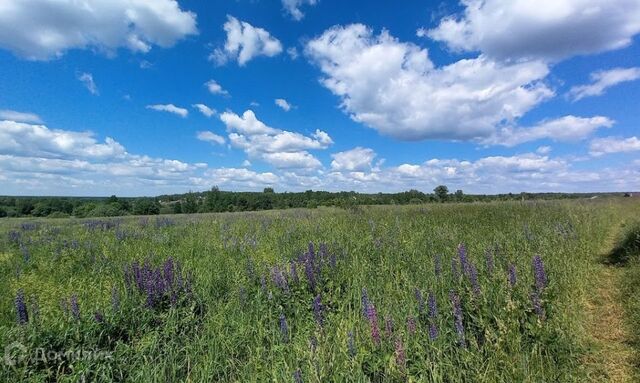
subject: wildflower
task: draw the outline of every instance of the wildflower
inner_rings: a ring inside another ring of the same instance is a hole
[[[279,319],[280,330],[282,337],[283,342],[287,343],[289,339],[289,330],[287,322],[285,317],[283,313],[281,313]]]
[[[318,295],[314,298],[313,303],[313,310],[315,319],[318,325],[322,327],[323,323],[323,306],[321,302],[321,295]]]
[[[469,263],[467,255],[467,251],[465,246],[462,242],[458,247],[458,254],[460,262],[461,270],[463,274],[468,274],[469,272]]]
[[[410,334],[414,334],[416,331],[416,322],[414,317],[413,316],[409,316],[407,319],[407,327]]]
[[[29,319],[27,307],[25,300],[24,292],[21,288],[17,293],[15,300],[15,304],[17,315],[17,320],[18,324],[23,325],[28,323]]]
[[[534,311],[538,317],[542,320],[544,319],[545,315],[545,313],[541,303],[540,296],[538,291],[533,291],[530,296],[534,310]]]
[[[294,284],[298,284],[299,282],[299,278],[298,276],[296,263],[293,259],[290,263],[290,273],[291,279]]]
[[[534,273],[535,285],[539,295],[546,286],[548,281],[545,271],[543,262],[540,256],[537,255],[532,258],[532,262]]]
[[[437,303],[435,297],[435,295],[431,292],[429,292],[428,297],[428,313],[430,318],[435,319],[437,315]]]
[[[517,274],[516,267],[514,264],[510,264],[509,266],[508,273],[508,279],[510,287],[512,287],[512,288],[516,285],[517,279]]]
[[[463,315],[462,310],[460,299],[458,295],[452,290],[449,295],[453,310],[454,320],[455,329],[458,336],[458,342],[461,347],[466,347],[466,343],[464,333]]]
[[[395,342],[395,354],[396,362],[400,370],[404,371],[406,367],[406,355],[402,341],[398,338]]]
[[[313,253],[309,253],[309,255],[306,260],[304,265],[305,267],[305,273],[309,287],[312,291],[315,290],[316,286],[316,282],[314,266],[313,256],[310,255]],[[310,247],[311,251],[313,249],[313,245],[311,244],[310,243]]]
[[[30,261],[30,252],[28,248],[23,244],[21,242],[20,247],[20,249],[22,253],[24,262],[27,263]]]
[[[374,343],[377,347],[380,343],[380,335],[378,327],[377,311],[373,303],[370,302],[367,307],[366,316],[369,322],[371,331],[371,336]]]
[[[473,292],[475,297],[477,298],[480,296],[481,290],[480,285],[478,279],[478,275],[477,270],[475,266],[473,263],[469,263],[468,270],[468,276],[471,283]]]

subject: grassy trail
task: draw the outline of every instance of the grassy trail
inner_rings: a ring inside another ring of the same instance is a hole
[[[633,346],[631,328],[623,302],[626,298],[623,289],[627,268],[612,263],[609,258],[617,232],[612,234],[607,242],[607,247],[600,257],[594,277],[596,286],[592,298],[587,304],[590,321],[587,329],[595,344],[595,350],[589,357],[587,364],[595,366],[596,371],[592,377],[592,381],[605,381],[618,383],[633,382],[638,376],[636,369],[637,351]]]

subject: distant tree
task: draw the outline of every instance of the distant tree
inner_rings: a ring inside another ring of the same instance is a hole
[[[106,203],[118,203],[119,201],[117,197],[115,196],[117,195],[111,195],[106,201]]]
[[[198,210],[197,201],[195,196],[193,192],[189,192],[185,197],[184,203],[182,205],[182,209],[183,213],[192,214],[197,212]]]
[[[137,215],[156,215],[160,213],[160,204],[153,199],[149,198],[140,198],[135,200],[133,208],[133,213]]]
[[[444,202],[448,199],[448,195],[449,193],[447,186],[443,185],[438,185],[434,190],[434,192],[437,198],[440,202]]]
[[[263,189],[263,193],[268,194],[272,194],[274,193],[274,189],[271,187],[267,187]]]
[[[182,205],[180,201],[178,201],[173,204],[173,213],[176,214],[181,214],[182,212]]]
[[[462,190],[458,189],[454,194],[455,198],[456,201],[461,202],[465,199],[465,198],[464,194]]]

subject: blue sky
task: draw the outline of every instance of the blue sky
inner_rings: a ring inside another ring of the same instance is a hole
[[[538,191],[640,191],[640,117],[637,112],[640,89],[640,4],[635,0],[471,0],[448,2],[403,1],[401,5],[386,1],[280,0],[195,1],[151,0],[20,1],[6,0],[0,9],[0,194],[35,195],[150,195],[208,189],[214,185],[226,190],[260,190],[269,185],[278,191],[317,190],[397,191],[412,189],[429,191],[441,183],[471,193]]]

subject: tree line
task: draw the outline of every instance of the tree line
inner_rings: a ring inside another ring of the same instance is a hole
[[[322,206],[331,206],[345,208],[352,208],[363,205],[397,205],[454,202],[476,202],[500,200],[517,200],[583,198],[588,195],[577,193],[529,193],[486,195],[474,195],[466,194],[461,190],[450,193],[446,185],[436,186],[433,193],[425,193],[417,190],[413,190],[397,193],[369,193],[313,191],[276,193],[273,188],[266,188],[261,192],[247,192],[223,191],[216,187],[208,191],[137,198],[112,196],[108,197],[22,197],[8,196],[0,197],[0,217],[76,217],[81,218],[132,215],[182,214],[214,212],[230,212],[298,208],[316,208]]]

